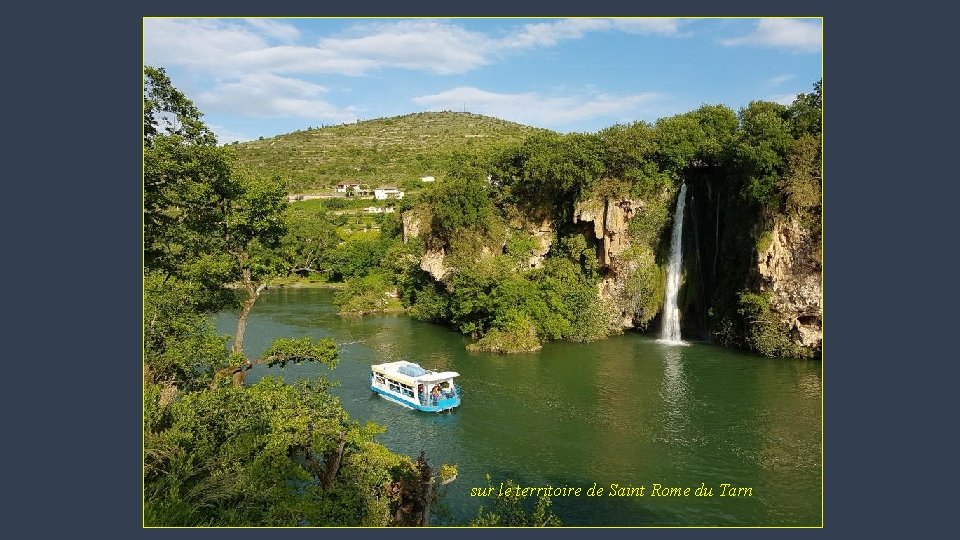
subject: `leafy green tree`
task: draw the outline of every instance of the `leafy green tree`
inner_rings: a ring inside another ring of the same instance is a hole
[[[304,275],[311,273],[324,273],[323,263],[329,252],[337,247],[340,240],[335,224],[328,219],[325,209],[315,210],[303,210],[295,204],[291,204],[287,210],[286,220],[287,224],[287,232],[282,242],[284,260],[289,271]]]
[[[602,140],[599,135],[574,133],[566,135],[544,133],[534,135],[524,141],[520,147],[503,155],[499,167],[504,182],[510,189],[512,202],[535,216],[544,211],[557,214],[557,221],[564,222],[572,215],[573,203],[587,196],[604,171]]]
[[[643,195],[660,189],[671,181],[670,177],[661,170],[657,162],[657,151],[658,147],[657,132],[652,126],[644,122],[637,122],[627,125],[616,125],[600,131],[603,147],[603,156],[605,167],[605,178],[619,181],[609,184],[601,183],[597,195],[601,197],[612,196],[624,196],[630,194]]]
[[[492,207],[485,178],[480,172],[474,169],[469,169],[452,176],[436,186],[428,196],[429,204],[432,210],[431,231],[440,239],[447,242],[457,234],[466,229],[483,229],[492,215]]]
[[[212,383],[215,373],[229,364],[225,338],[216,333],[201,304],[200,287],[197,283],[163,275],[153,270],[144,276],[144,375],[147,382],[178,390],[194,390],[206,387]]]
[[[215,136],[202,122],[202,116],[193,103],[174,87],[164,70],[146,66],[144,70],[143,132],[144,260],[146,268],[174,273],[187,261],[204,252],[202,239],[191,235],[184,225],[185,214],[181,202],[198,183],[216,184],[217,180],[230,177],[229,152],[216,146]]]
[[[265,180],[236,171],[230,149],[216,146],[216,139],[202,121],[200,112],[182,93],[175,89],[163,69],[144,67],[144,155],[145,267],[162,271],[200,284],[211,296],[210,307],[225,303],[224,285],[239,282],[242,299],[233,352],[241,357],[247,318],[270,277],[280,273],[283,261],[278,250],[286,230],[284,221],[285,193],[279,179]],[[233,374],[242,383],[242,363]]]
[[[268,377],[249,387],[226,386],[187,394],[165,407],[166,430],[147,425],[145,436],[145,497],[144,520],[146,525],[290,526],[311,525],[387,525],[391,520],[390,470],[399,467],[413,468],[409,459],[389,453],[372,440],[382,430],[372,425],[362,426],[350,421],[337,401],[322,383],[289,385]]]
[[[790,126],[786,120],[787,112],[786,107],[773,102],[754,101],[740,112],[741,131],[739,144],[736,149],[736,159],[743,177],[747,179],[743,192],[750,201],[771,207],[779,207],[780,193],[777,187],[786,156],[792,148],[794,141],[790,132]]]
[[[803,134],[798,140],[792,151],[787,157],[786,169],[782,177],[782,190],[785,195],[786,210],[791,214],[803,217],[812,214],[817,216],[821,200],[822,182],[822,174],[821,170],[822,156],[820,140],[811,134]],[[814,227],[817,224],[808,224]]]
[[[390,295],[393,293],[393,286],[388,275],[382,272],[372,272],[365,276],[349,279],[346,283],[346,287],[337,291],[334,297],[334,304],[338,307],[341,314],[359,314],[374,313],[386,311],[392,304],[396,305],[398,301],[392,299]]]
[[[738,119],[731,109],[720,105],[705,105],[694,111],[658,120],[656,124],[657,158],[663,170],[676,179],[682,179],[688,169],[695,167],[707,167],[720,165],[727,159],[738,128]]]
[[[510,495],[498,495],[492,507],[487,511],[482,505],[478,511],[478,515],[469,525],[476,527],[529,527],[562,526],[562,520],[551,511],[552,502],[550,496],[544,495],[539,497],[532,510],[524,508],[523,499],[518,492],[517,485],[509,478],[504,485],[504,491],[509,488]],[[487,475],[488,487],[493,488],[489,475]]]
[[[381,241],[380,235],[373,233],[364,233],[353,235],[334,249],[327,251],[324,264],[332,280],[339,281],[366,276],[370,271],[378,266],[383,257],[388,245]]]
[[[178,136],[184,143],[205,146],[216,145],[215,134],[201,121],[202,115],[192,102],[184,94],[174,87],[169,77],[164,69],[150,66],[144,66],[144,85],[143,100],[144,146],[150,146],[159,136]]]
[[[788,109],[788,114],[793,130],[794,137],[799,137],[805,134],[815,135],[818,139],[822,131],[822,79],[813,84],[813,93],[800,93]]]

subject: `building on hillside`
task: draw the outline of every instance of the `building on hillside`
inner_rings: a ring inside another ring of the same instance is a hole
[[[347,193],[347,197],[351,197],[368,198],[373,196],[373,191],[366,185],[362,185],[357,187],[352,191]]]
[[[339,193],[346,193],[349,191],[354,191],[360,188],[361,184],[357,182],[341,182],[336,185],[336,191]]]
[[[420,181],[426,183],[430,183],[435,182],[435,177],[431,176],[422,176],[421,178],[420,176]]]
[[[373,196],[373,192],[368,185],[357,182],[346,182],[342,183],[338,183],[335,190],[339,193],[344,193],[346,197],[359,197],[361,198]]]
[[[374,191],[374,195],[377,200],[385,200],[391,198],[402,199],[404,194],[403,191],[398,190],[396,186],[379,186]]]

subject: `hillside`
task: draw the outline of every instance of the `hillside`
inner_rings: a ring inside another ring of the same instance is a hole
[[[445,112],[431,112],[365,121],[359,123],[308,129],[266,139],[233,145],[240,163],[255,170],[282,177],[290,191],[301,191],[332,186],[341,181],[353,180],[372,184],[399,183],[428,175],[442,180],[456,152],[487,152],[521,140],[532,134],[543,130],[473,113]]]

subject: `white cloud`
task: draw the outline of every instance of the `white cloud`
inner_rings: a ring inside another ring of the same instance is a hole
[[[244,142],[254,140],[256,137],[251,136],[241,132],[234,131],[219,125],[209,125],[209,127],[215,134],[219,144],[229,144],[233,142]]]
[[[680,19],[670,18],[619,18],[617,19],[612,19],[613,27],[618,30],[628,33],[646,35],[653,34],[667,36],[674,36],[678,34],[680,23]]]
[[[249,18],[244,21],[251,26],[259,30],[264,34],[270,37],[286,42],[293,42],[300,38],[300,31],[293,25],[275,20],[258,18]]]
[[[761,19],[752,33],[739,37],[721,40],[721,44],[729,46],[750,45],[787,49],[796,52],[820,52],[822,48],[822,25],[817,21],[808,21],[793,19]]]
[[[490,49],[489,39],[484,35],[458,26],[429,20],[425,21],[414,20],[367,25],[355,28],[352,32],[362,34],[355,37],[324,38],[319,44],[320,48],[343,58],[356,59],[368,62],[371,68],[391,67],[447,74],[461,73],[470,71],[489,62],[486,54]]]
[[[616,30],[632,34],[654,34],[670,36],[677,34],[679,23],[678,19],[664,18],[574,18],[572,19],[563,19],[553,22],[527,24],[517,32],[508,35],[495,44],[494,49],[523,48],[553,46],[564,40],[578,39],[590,32]]]
[[[554,46],[562,40],[573,39],[578,39],[588,32],[607,30],[611,28],[611,24],[608,20],[598,19],[565,19],[554,22],[528,24],[522,27],[520,31],[510,34],[493,44],[492,49],[511,48],[524,48],[548,46]]]
[[[351,75],[360,75],[378,66],[375,62],[358,58],[347,58],[330,51],[314,47],[287,45],[270,46],[252,27],[208,19],[146,19],[144,23],[144,38],[145,60],[147,64],[160,66],[180,65],[214,71],[222,75],[237,75],[254,72],[291,73],[333,73]],[[276,29],[267,32],[278,33]]]
[[[204,110],[230,112],[246,116],[266,118],[277,117],[289,117],[304,118],[335,122],[351,122],[356,120],[355,109],[338,107],[320,98],[326,91],[325,87],[304,81],[270,74],[248,74],[231,81],[218,84],[213,90],[201,93],[197,98],[197,102]]]
[[[328,50],[312,47],[286,45],[241,52],[224,64],[235,67],[242,72],[252,72],[295,73],[319,74],[361,75],[378,67],[378,62],[367,59],[344,57]]]
[[[599,93],[576,97],[546,96],[533,92],[512,94],[491,92],[473,87],[459,87],[435,94],[415,97],[414,102],[431,110],[454,110],[466,106],[467,110],[531,125],[542,126],[561,126],[578,121],[614,116],[621,119],[627,113],[639,113],[645,111],[645,107],[663,97],[656,93],[646,93],[626,95],[614,95]]]
[[[589,32],[618,31],[634,34],[677,35],[680,23],[677,19],[641,18],[594,19],[588,18],[559,19],[548,22],[528,24],[513,28],[504,35],[495,36],[469,30],[459,25],[437,20],[408,20],[357,25],[342,35],[321,39],[316,46],[293,45],[300,36],[299,29],[288,23],[269,19],[245,19],[241,22],[229,20],[171,18],[167,19],[144,19],[144,44],[147,63],[155,65],[181,65],[236,74],[251,72],[361,75],[380,69],[395,68],[446,74],[464,73],[490,63],[509,51],[554,46],[565,40],[579,39]],[[279,39],[283,44],[270,44]]]
[[[206,68],[222,66],[237,55],[266,48],[267,44],[262,38],[245,28],[208,19],[159,19],[151,18],[144,20],[144,42],[145,62],[150,65],[161,66],[182,65]]]
[[[765,86],[773,88],[773,87],[777,87],[797,77],[793,74],[786,74],[773,77],[768,79],[764,82]]]

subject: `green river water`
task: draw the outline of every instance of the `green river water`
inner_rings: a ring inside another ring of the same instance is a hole
[[[279,289],[265,291],[251,313],[245,340],[246,354],[256,356],[276,337],[329,336],[342,344],[339,366],[331,372],[321,365],[291,365],[283,369],[256,366],[247,379],[250,384],[266,375],[278,375],[288,382],[324,373],[342,385],[333,390],[354,420],[375,422],[388,429],[378,440],[393,451],[415,457],[424,449],[431,464],[456,463],[460,475],[442,490],[443,496],[431,524],[466,524],[483,504],[489,508],[494,498],[471,497],[471,487],[485,487],[487,473],[495,486],[509,478],[524,486],[582,487],[580,496],[553,497],[553,510],[566,525],[738,525],[821,526],[822,490],[822,378],[820,361],[768,359],[712,345],[667,346],[634,332],[589,344],[549,343],[535,354],[501,355],[467,352],[468,338],[447,328],[399,315],[342,318],[331,304],[333,291],[322,289]],[[369,387],[370,364],[407,359],[429,369],[458,371],[463,404],[452,413],[434,414],[410,410],[372,394]],[[611,485],[645,487],[644,496],[608,497]],[[235,330],[236,313],[221,313],[216,319],[217,330],[231,335]],[[652,496],[652,486],[691,488],[688,496]],[[721,496],[724,484],[752,489],[752,496]],[[701,484],[713,489],[713,497],[695,495]],[[594,483],[605,489],[602,496],[587,496]]]

